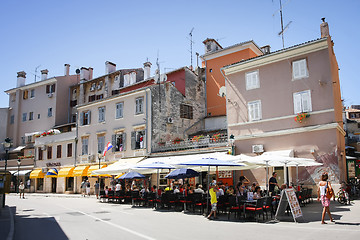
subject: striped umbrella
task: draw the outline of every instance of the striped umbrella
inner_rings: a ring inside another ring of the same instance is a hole
[[[49,169],[46,175],[46,177],[57,177],[58,175],[58,170],[55,168],[51,168],[53,169]]]

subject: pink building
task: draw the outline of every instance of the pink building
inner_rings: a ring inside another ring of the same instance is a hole
[[[314,184],[325,170],[329,173],[330,180],[337,183],[345,178],[345,146],[342,116],[342,107],[337,63],[333,48],[333,43],[330,36],[327,22],[322,22],[321,27],[321,38],[243,61],[222,68],[226,81],[228,135],[234,135],[235,140],[236,154],[260,154],[264,152],[286,150],[293,156],[311,158],[324,164],[322,167],[304,167],[300,169],[299,178],[306,184]],[[249,179],[255,180],[264,186],[265,182],[265,169],[260,169],[245,173]],[[295,182],[295,170],[289,168],[290,182]],[[273,169],[281,172],[283,168]],[[279,179],[281,183],[284,179]]]

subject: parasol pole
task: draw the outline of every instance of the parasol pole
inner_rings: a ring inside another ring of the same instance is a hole
[[[298,178],[298,168],[299,164],[297,162],[296,167],[296,185],[297,189],[296,190],[298,189],[298,183],[299,185],[298,181],[299,183]]]
[[[266,164],[266,182],[265,180],[266,184],[266,190],[268,197],[269,195],[269,191],[267,190],[269,190],[268,175],[268,160],[265,160]]]
[[[210,183],[209,179],[210,171],[210,164],[208,167],[207,182],[207,205],[206,203],[207,209],[207,214],[209,214],[209,208],[208,210],[209,205],[208,207],[209,201],[209,193],[210,195],[209,191]]]

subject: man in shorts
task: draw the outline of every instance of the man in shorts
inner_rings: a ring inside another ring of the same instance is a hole
[[[216,193],[219,191],[216,184],[215,183],[211,183],[211,187],[209,191],[210,197],[211,207],[211,211],[207,218],[210,220],[212,219],[211,216],[214,215],[213,219],[217,219],[216,215],[217,207],[217,198]]]

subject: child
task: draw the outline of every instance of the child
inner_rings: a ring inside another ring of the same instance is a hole
[[[207,218],[210,220],[211,220],[211,216],[214,215],[214,218],[212,219],[217,219],[216,215],[217,207],[217,199],[216,192],[218,192],[219,191],[216,184],[215,183],[211,183],[211,189],[209,190],[211,206],[211,211]]]

